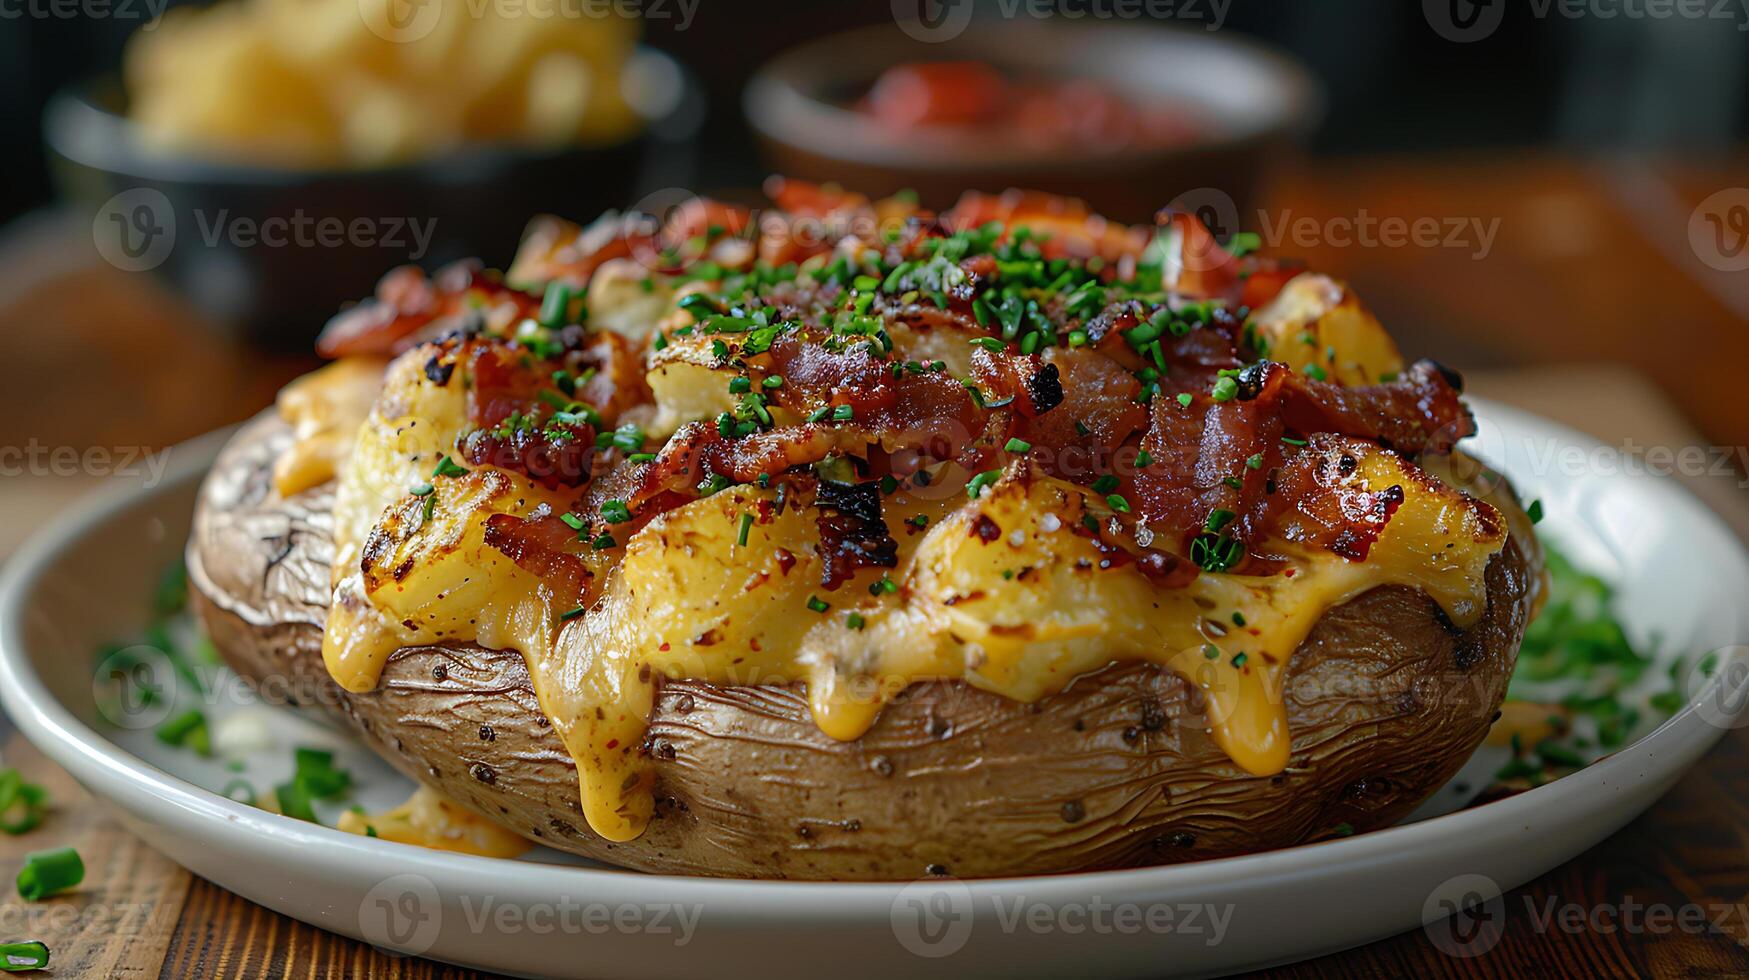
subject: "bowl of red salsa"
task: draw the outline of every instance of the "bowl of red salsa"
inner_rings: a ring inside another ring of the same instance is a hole
[[[820,38],[783,53],[757,71],[745,94],[746,112],[769,164],[777,171],[808,179],[839,182],[876,195],[914,189],[928,206],[947,207],[963,189],[999,190],[1016,186],[1079,197],[1104,215],[1128,221],[1145,221],[1160,201],[1186,195],[1198,201],[1230,200],[1235,210],[1252,206],[1265,179],[1292,160],[1322,114],[1319,87],[1297,63],[1261,45],[1209,33],[1116,23],[993,21],[945,42],[923,43],[888,24]]]

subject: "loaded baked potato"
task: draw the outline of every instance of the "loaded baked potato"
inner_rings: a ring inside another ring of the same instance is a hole
[[[779,180],[767,213],[696,200],[660,226],[611,215],[589,228],[537,221],[509,272],[400,270],[326,330],[320,345],[337,363],[293,384],[225,450],[203,489],[188,554],[192,592],[216,646],[244,677],[282,682],[342,718],[390,762],[448,798],[531,840],[623,866],[689,874],[838,879],[1008,875],[1176,862],[1272,848],[1395,823],[1452,775],[1489,730],[1539,587],[1540,551],[1510,490],[1453,449],[1473,428],[1455,374],[1429,361],[1405,366],[1386,333],[1340,282],[1221,246],[1190,216],[1164,211],[1158,229],[1119,228],[1056,198],[970,195],[947,214]]]

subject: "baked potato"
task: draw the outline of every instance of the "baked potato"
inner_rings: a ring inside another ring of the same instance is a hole
[[[972,234],[936,216],[908,214],[896,240],[975,241],[934,303],[897,261],[826,286],[828,304],[880,322],[848,348],[798,311],[819,300],[778,283],[786,330],[719,300],[725,259],[767,269],[795,261],[806,284],[868,240],[848,232],[801,256],[731,209],[701,203],[704,227],[662,228],[647,241],[543,224],[511,269],[523,282],[568,282],[544,308],[475,270],[396,287],[329,328],[329,352],[349,355],[240,430],[203,486],[187,554],[192,596],[215,645],[244,678],[273,683],[341,719],[394,765],[455,802],[534,841],[631,869],[703,875],[853,880],[1046,873],[1195,860],[1289,845],[1393,824],[1451,777],[1489,730],[1538,592],[1540,553],[1510,489],[1451,449],[1469,427],[1449,370],[1402,363],[1376,323],[1339,282],[1228,256],[1179,215],[1165,219],[1183,251],[1175,288],[1203,304],[1161,314],[1130,295],[1097,309],[1030,293],[1067,342],[1043,350],[1002,334],[965,281],[1001,282],[1015,256],[1130,275],[1153,236],[1108,228],[1067,205],[972,198]],[[715,277],[657,275],[627,291],[625,269],[649,242],[702,251]],[[881,215],[894,204],[790,185],[777,193],[788,214]],[[519,368],[546,374],[570,381],[549,413],[517,386]],[[1307,345],[1326,366],[1291,370],[1262,356],[1272,339]],[[538,418],[521,432],[501,422],[507,402]]]

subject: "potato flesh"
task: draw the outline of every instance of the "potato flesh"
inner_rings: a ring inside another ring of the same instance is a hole
[[[1268,356],[1303,372],[1308,364],[1322,369],[1331,379],[1346,385],[1374,384],[1403,370],[1402,356],[1388,333],[1345,284],[1321,274],[1303,273],[1289,281],[1274,300],[1253,315],[1251,322],[1267,346]]]
[[[1479,616],[1485,604],[1484,569],[1506,535],[1464,496],[1409,472],[1392,456],[1377,453],[1354,477],[1372,490],[1404,485],[1406,500],[1365,563],[1278,548],[1295,572],[1264,577],[1205,575],[1183,588],[1158,588],[1130,563],[1102,569],[1106,556],[1078,529],[1089,505],[1077,487],[1015,469],[973,502],[961,495],[887,498],[886,517],[900,543],[895,592],[871,595],[872,570],[824,594],[811,511],[802,500],[778,510],[773,491],[742,485],[660,515],[627,541],[623,562],[599,557],[600,600],[565,624],[549,588],[484,543],[484,522],[495,512],[526,516],[543,502],[562,514],[570,501],[511,473],[480,466],[466,477],[436,480],[431,519],[406,488],[423,482],[466,423],[464,389],[427,381],[412,353],[397,362],[354,452],[336,502],[337,582],[323,653],[333,675],[348,690],[369,690],[393,649],[426,643],[470,642],[523,654],[540,703],[576,762],[585,817],[594,831],[615,842],[637,838],[651,815],[652,766],[642,744],[659,676],[737,686],[806,681],[812,713],[824,734],[845,741],[865,732],[891,697],[918,680],[958,679],[1017,700],[1033,702],[1116,660],[1144,660],[1169,667],[1202,691],[1213,737],[1243,769],[1260,775],[1281,771],[1290,747],[1280,685],[1289,657],[1326,610],[1379,585],[1405,585],[1425,590],[1460,627]],[[674,424],[716,411],[734,365],[710,351],[710,338],[692,335],[655,354],[649,380],[664,421]],[[1275,311],[1272,330],[1328,323],[1347,295],[1301,276],[1297,298]],[[1352,319],[1329,338],[1355,350],[1356,370],[1375,372],[1396,354],[1367,340],[1370,318]],[[652,302],[641,290],[602,291],[601,300],[646,306],[630,320],[675,313],[666,294]],[[895,327],[902,357],[929,338]],[[744,546],[736,540],[746,513],[759,514]],[[905,519],[927,515],[927,530],[908,534]]]

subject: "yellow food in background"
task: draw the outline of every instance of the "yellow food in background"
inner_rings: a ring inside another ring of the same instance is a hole
[[[590,8],[512,0],[231,0],[205,9],[174,9],[129,40],[124,66],[133,115],[150,149],[291,167],[381,166],[416,161],[474,142],[551,146],[610,143],[634,132],[640,120],[622,90],[622,75],[633,57],[637,23]]]

